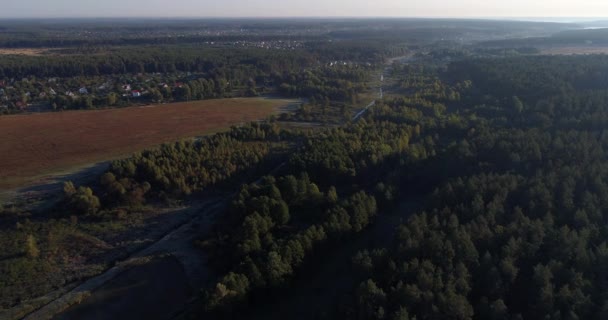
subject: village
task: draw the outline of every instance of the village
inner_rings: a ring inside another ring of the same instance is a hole
[[[32,76],[19,79],[13,78],[0,79],[0,114],[8,114],[28,112],[42,112],[81,109],[89,109],[109,107],[124,107],[134,105],[230,97],[257,96],[255,95],[272,92],[275,84],[267,79],[257,82],[253,77],[246,81],[235,79],[226,79],[204,73],[182,72],[167,73],[155,72],[149,73],[98,76],[60,77],[51,77],[45,78]],[[325,70],[348,68],[356,69],[360,67],[369,68],[372,64],[343,60],[331,60],[322,62],[316,61],[317,67]]]
[[[136,104],[167,102],[177,100],[184,100],[221,97],[226,92],[231,92],[233,88],[228,81],[216,81],[212,79],[205,79],[203,74],[186,73],[165,74],[159,73],[130,75],[66,78],[53,77],[44,79],[33,77],[18,79],[13,78],[0,80],[0,114],[53,111],[72,109],[88,109],[100,107],[125,106]],[[190,81],[196,81],[201,84],[200,90],[196,90]],[[239,95],[239,91],[233,94]]]

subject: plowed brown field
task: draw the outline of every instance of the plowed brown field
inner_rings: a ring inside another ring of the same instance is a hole
[[[0,116],[0,190],[22,186],[44,175],[63,170],[68,170],[72,167],[111,159],[163,143],[206,134],[225,129],[232,125],[264,118],[290,102],[286,100],[280,100],[251,98],[253,99],[232,99],[212,100],[170,104],[155,106],[89,111],[76,111],[7,116]]]

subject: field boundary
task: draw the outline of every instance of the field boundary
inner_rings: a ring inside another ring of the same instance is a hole
[[[128,108],[44,113],[21,115],[9,115],[0,117],[0,136],[4,137],[4,143],[0,145],[0,161],[3,165],[0,169],[0,194],[10,190],[15,190],[34,185],[39,181],[62,172],[73,173],[74,168],[118,158],[166,143],[203,136],[226,130],[232,126],[260,120],[277,113],[288,112],[288,105],[293,104],[294,100],[254,98],[231,98]]]

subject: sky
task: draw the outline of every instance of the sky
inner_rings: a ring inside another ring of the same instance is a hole
[[[608,17],[608,1],[604,0],[452,0],[278,0],[0,0],[0,18],[49,17],[222,17],[432,17],[455,18],[539,17]]]

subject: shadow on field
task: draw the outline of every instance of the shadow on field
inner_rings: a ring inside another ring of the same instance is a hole
[[[95,164],[91,166],[81,167],[70,172],[47,175],[26,187],[4,192],[0,195],[15,202],[24,203],[32,210],[36,210],[46,208],[49,204],[50,200],[57,199],[63,187],[63,182],[72,181],[76,186],[85,185],[89,185],[96,182],[96,179],[105,171],[109,168],[110,162],[106,161]]]
[[[77,184],[84,184],[91,182],[108,168],[110,163],[108,162],[102,162],[89,167],[84,168],[76,172],[60,175],[56,175],[48,177],[39,184],[20,189],[18,192],[23,194],[33,192],[45,192],[59,190],[62,188],[64,182],[71,181]]]

